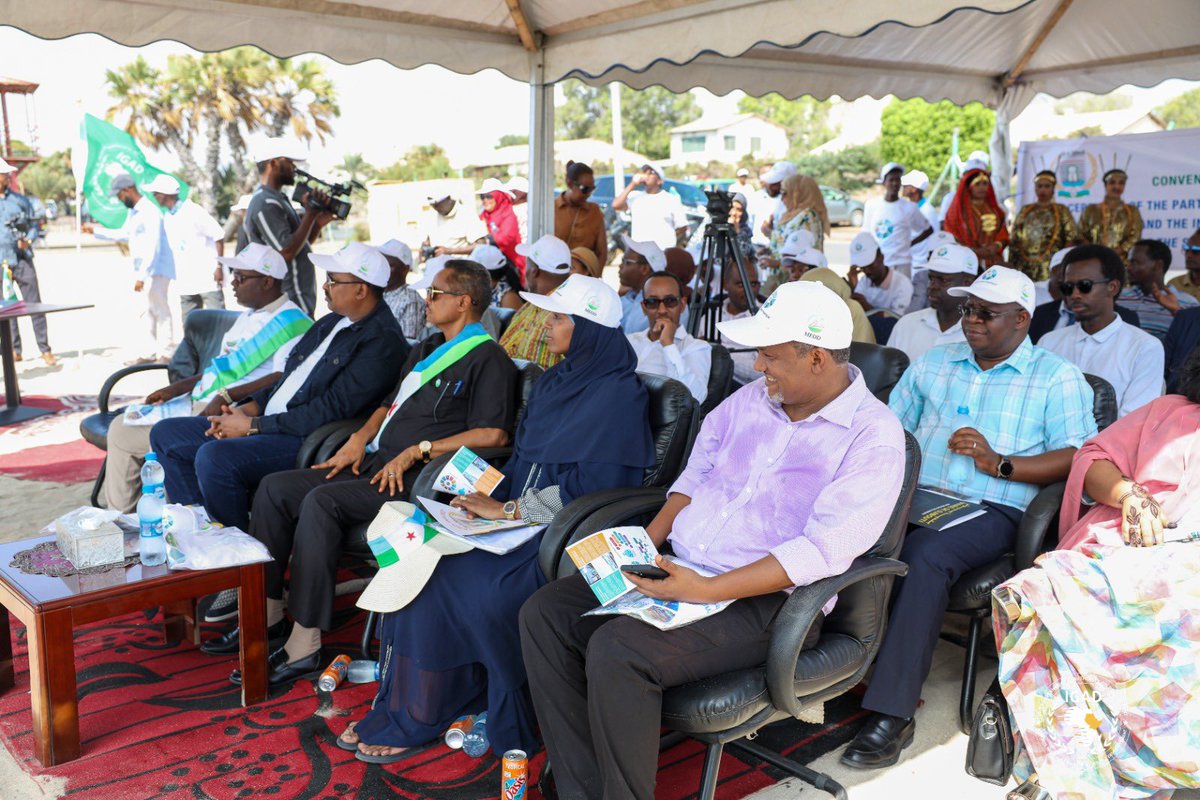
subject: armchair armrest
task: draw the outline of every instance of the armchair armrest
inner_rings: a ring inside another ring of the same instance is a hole
[[[655,511],[665,502],[666,488],[630,488],[594,492],[575,499],[557,514],[545,532],[539,550],[539,566],[549,581],[559,577],[559,565],[567,546],[577,540],[602,529],[619,525],[632,517]]]
[[[1016,539],[1014,564],[1017,571],[1028,568],[1045,549],[1045,540],[1047,535],[1058,516],[1065,492],[1065,483],[1059,482],[1043,487],[1026,509],[1019,524]]]
[[[155,370],[168,370],[167,364],[141,364],[121,368],[109,376],[103,384],[98,397],[99,413],[106,414],[110,413],[109,404],[110,396],[117,383],[126,377],[137,373]]]
[[[325,461],[335,453],[364,422],[366,418],[353,418],[355,419],[333,421],[320,426],[306,437],[297,455],[296,469],[304,469]]]
[[[438,493],[434,486],[436,480],[441,471],[453,456],[455,452],[449,452],[432,459],[420,472],[409,493],[415,504],[415,498],[421,497],[434,498]],[[501,466],[512,455],[512,447],[498,447],[496,448],[476,448],[473,452],[493,466]]]
[[[767,686],[774,706],[797,717],[802,710],[796,696],[795,686],[797,661],[805,638],[817,615],[831,598],[855,583],[882,576],[904,576],[909,566],[897,560],[875,557],[860,557],[854,561],[846,572],[797,588],[785,602],[774,621],[767,657]]]

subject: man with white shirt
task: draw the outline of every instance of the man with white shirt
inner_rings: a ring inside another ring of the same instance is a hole
[[[150,339],[146,354],[130,363],[135,365],[158,362],[165,363],[174,352],[176,344],[168,297],[170,285],[175,276],[174,262],[164,229],[162,214],[150,199],[142,195],[132,178],[125,173],[113,177],[110,185],[112,193],[129,211],[122,229],[95,228],[89,224],[83,225],[82,230],[102,240],[127,242],[133,264],[135,293],[146,292]]]
[[[614,211],[629,210],[631,221],[630,237],[638,242],[652,241],[661,249],[678,246],[683,243],[688,231],[688,221],[686,212],[678,196],[664,189],[665,176],[660,167],[646,163],[614,199],[612,206]],[[644,187],[644,191],[634,192],[639,187]]]
[[[689,389],[698,403],[704,403],[711,367],[711,343],[690,336],[681,326],[680,319],[685,306],[683,300],[683,283],[669,271],[654,272],[644,283],[641,302],[648,324],[648,329],[626,335],[638,358],[638,371],[661,375],[680,381]]]
[[[182,320],[196,308],[225,308],[223,292],[215,279],[214,271],[218,257],[224,255],[224,231],[218,222],[202,208],[191,200],[180,200],[180,182],[168,174],[161,173],[146,188],[164,210],[163,225],[175,265],[175,280],[174,293],[179,296]]]
[[[250,504],[255,488],[266,475],[293,467],[304,438],[326,423],[360,417],[375,409],[396,381],[410,349],[382,295],[391,274],[386,259],[376,249],[354,241],[334,255],[313,255],[313,263],[327,272],[324,291],[331,313],[321,318],[294,346],[279,381],[236,403],[226,404],[219,416],[166,418],[151,430],[151,444],[164,468],[166,494],[172,503],[203,504],[212,519],[224,525],[248,529]]]
[[[865,205],[862,231],[871,234],[878,244],[887,266],[911,277],[914,260],[913,247],[932,235],[933,229],[925,217],[914,203],[900,196],[902,177],[904,166],[895,162],[889,162],[882,167],[878,183],[883,185],[884,196],[870,199]]]
[[[940,222],[937,210],[924,196],[929,184],[928,176],[922,171],[918,170],[911,170],[903,175],[901,179],[901,193],[903,197],[916,205],[934,232],[940,230]],[[932,249],[931,237],[913,246],[912,251],[914,270],[918,269],[927,260]]]
[[[1060,286],[1064,303],[1077,320],[1074,324],[1045,334],[1039,342],[1040,346],[1069,360],[1083,372],[1101,377],[1110,383],[1116,392],[1119,416],[1123,416],[1161,395],[1163,391],[1164,349],[1158,339],[1142,330],[1123,321],[1115,311],[1115,300],[1125,281],[1125,269],[1121,258],[1108,247],[1091,244],[1073,248],[1063,260],[1065,279]]]
[[[312,320],[282,293],[282,280],[287,274],[287,264],[277,252],[265,245],[251,244],[235,258],[219,258],[219,262],[230,270],[232,289],[238,303],[246,308],[222,338],[220,353],[201,372],[159,389],[147,395],[146,404],[158,404],[185,397],[189,398],[191,413],[204,417],[220,414],[224,406],[234,404],[275,383],[281,375],[292,348],[312,325]],[[151,427],[125,423],[124,416],[117,416],[108,429],[104,488],[107,507],[126,513],[133,511],[140,496],[140,469],[150,445]]]
[[[756,220],[757,228],[755,233],[760,233],[765,237],[769,237],[773,228],[775,220],[779,219],[786,210],[782,197],[782,183],[789,177],[796,174],[798,168],[790,161],[781,161],[776,163],[760,178],[769,201],[764,204],[764,209],[767,213],[762,219]]]
[[[908,276],[885,264],[885,256],[875,237],[865,232],[859,232],[851,242],[850,251],[851,268],[847,278],[854,293],[853,297],[869,312],[874,309],[898,317],[906,313],[913,296],[913,285]]]
[[[1076,319],[1068,307],[1061,293],[1064,271],[1063,261],[1065,257],[1073,248],[1069,247],[1057,251],[1051,258],[1049,265],[1049,277],[1043,288],[1047,299],[1042,301],[1039,289],[1037,295],[1038,301],[1029,328],[1029,337],[1035,345],[1050,331],[1063,329],[1075,323]],[[1127,324],[1140,328],[1140,319],[1136,312],[1117,303],[1114,311]],[[1036,291],[1039,284],[1035,284]]]
[[[667,259],[662,249],[653,241],[634,241],[631,237],[622,235],[624,254],[620,265],[618,277],[621,289],[622,317],[622,329],[627,334],[645,330],[649,327],[649,322],[641,310],[642,290],[646,281],[652,273],[665,271],[667,267]]]
[[[966,301],[967,297],[950,295],[947,290],[956,287],[970,286],[978,273],[978,258],[971,249],[955,244],[942,244],[930,257],[927,263],[929,307],[905,315],[894,326],[886,345],[901,350],[909,356],[910,362],[914,362],[932,348],[939,345],[966,342],[961,322],[960,308]]]

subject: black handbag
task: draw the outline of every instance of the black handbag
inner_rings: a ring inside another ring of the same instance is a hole
[[[1001,786],[1008,784],[1013,768],[1014,744],[1007,704],[996,679],[985,694],[975,713],[971,726],[965,764],[965,769],[968,774],[983,781]]]

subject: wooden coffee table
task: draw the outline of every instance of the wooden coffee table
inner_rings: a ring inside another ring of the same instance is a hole
[[[78,705],[72,633],[78,626],[162,605],[166,619],[164,629],[168,644],[187,639],[199,643],[196,599],[227,589],[239,589],[239,623],[241,630],[242,705],[249,706],[267,699],[267,647],[263,564],[201,571],[169,571],[166,566],[147,567],[137,564],[99,574],[54,578],[43,575],[28,575],[9,565],[14,554],[54,538],[43,537],[0,545],[0,604],[26,625],[35,754],[44,767],[65,763],[80,756]],[[14,667],[8,615],[0,609],[0,692],[14,687]]]

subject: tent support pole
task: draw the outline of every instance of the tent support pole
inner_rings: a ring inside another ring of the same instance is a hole
[[[544,51],[540,50],[531,56],[530,97],[529,180],[530,186],[528,226],[530,239],[535,240],[543,235],[554,232],[553,209],[555,177],[554,134],[554,82],[546,83],[544,79]]]
[[[1047,19],[1018,61],[1005,77],[1003,83],[1005,88],[1011,87],[1022,75],[1032,59],[1050,34],[1060,21],[1072,4],[1074,0],[1060,0],[1058,5]]]

